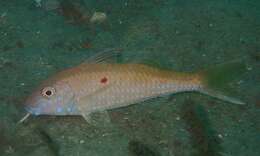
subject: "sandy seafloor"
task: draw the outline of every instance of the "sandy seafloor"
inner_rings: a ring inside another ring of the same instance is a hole
[[[44,0],[37,6],[33,0],[0,0],[0,156],[49,156],[53,155],[68,156],[171,156],[256,156],[260,155],[260,37],[260,0],[255,0],[124,0],[97,0],[78,0],[62,1],[64,6],[60,8],[60,1],[54,0]],[[40,82],[55,72],[78,64],[99,51],[111,48],[123,48],[123,60],[133,61],[147,59],[159,62],[168,68],[180,71],[191,71],[231,61],[235,59],[243,59],[248,65],[248,73],[234,85],[237,97],[248,103],[243,106],[235,105],[203,95],[194,93],[184,93],[155,99],[128,107],[109,111],[111,122],[101,126],[94,126],[87,124],[81,117],[31,117],[22,124],[16,124],[26,113],[23,107],[24,100]],[[97,11],[106,13],[108,19],[100,23],[90,23],[89,18]]]

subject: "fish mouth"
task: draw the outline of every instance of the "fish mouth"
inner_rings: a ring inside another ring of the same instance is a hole
[[[25,109],[29,114],[36,115],[36,116],[40,115],[40,111],[39,108],[34,108],[27,106],[26,105]]]
[[[24,106],[25,110],[29,113],[33,115],[36,115],[37,116],[42,114],[47,104],[47,101],[46,100],[41,98],[42,97],[37,96],[33,97],[35,96],[31,96],[25,101]]]

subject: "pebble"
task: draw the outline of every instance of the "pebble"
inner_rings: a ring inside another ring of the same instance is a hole
[[[247,70],[250,71],[252,70],[252,67],[247,67]]]
[[[9,154],[14,153],[14,148],[12,146],[8,146],[8,148],[4,151]]]
[[[241,84],[245,81],[241,80],[236,83],[239,85]]]
[[[219,138],[223,138],[223,135],[222,134],[218,134],[218,135]]]
[[[35,6],[37,7],[41,7],[42,5],[42,0],[34,0],[35,2]]]

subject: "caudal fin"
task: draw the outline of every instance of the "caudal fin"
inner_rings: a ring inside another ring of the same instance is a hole
[[[230,84],[232,81],[240,79],[243,76],[247,70],[246,64],[240,61],[233,61],[235,62],[231,62],[224,64],[222,64],[212,68],[210,68],[201,72],[201,73],[203,77],[203,86],[200,92],[228,102],[236,104],[245,104],[245,103],[235,98],[227,96],[230,92],[231,92],[232,88]]]

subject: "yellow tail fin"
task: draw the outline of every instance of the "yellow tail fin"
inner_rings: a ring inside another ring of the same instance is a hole
[[[201,72],[203,79],[203,87],[199,91],[204,94],[209,95],[216,98],[232,103],[237,104],[245,104],[245,103],[235,98],[233,98],[226,95],[232,91],[232,87],[229,85],[232,81],[240,79],[246,73],[247,69],[246,64],[240,61],[234,61],[224,64],[218,65],[218,66],[201,71]]]

